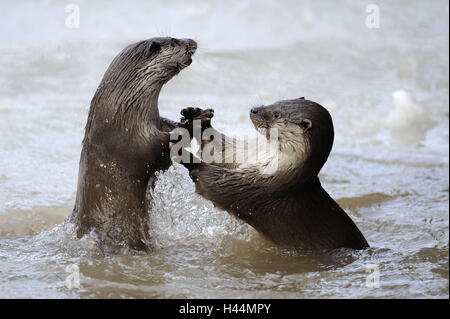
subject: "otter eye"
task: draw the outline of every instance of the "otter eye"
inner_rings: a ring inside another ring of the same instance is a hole
[[[274,112],[273,114],[273,118],[276,119],[280,118],[281,117],[281,113],[279,112]]]

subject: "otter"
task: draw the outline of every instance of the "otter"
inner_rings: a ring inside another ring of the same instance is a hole
[[[169,153],[169,132],[181,124],[159,116],[158,99],[162,86],[192,62],[191,58],[198,46],[192,39],[152,38],[129,45],[116,56],[107,70],[91,102],[80,156],[77,193],[74,208],[69,220],[77,225],[77,237],[93,232],[102,251],[108,253],[115,253],[125,251],[150,251],[152,247],[148,232],[148,212],[151,199],[146,196],[147,186],[155,182],[154,171],[165,170],[172,164]]]
[[[171,160],[182,163],[189,171],[189,175],[195,184],[196,192],[213,203],[218,208],[226,211],[249,224],[265,237],[278,245],[301,250],[319,250],[341,248],[363,249],[370,246],[353,221],[322,187],[318,177],[319,172],[329,156],[334,141],[334,130],[331,116],[327,110],[317,103],[303,98],[279,101],[270,105],[251,108],[250,116],[254,126],[269,141],[272,128],[277,130],[276,154],[264,157],[256,163],[236,163],[236,152],[243,151],[236,148],[236,141],[222,134],[211,127],[211,119],[215,113],[211,109],[187,108],[182,110],[182,120],[191,131],[197,119],[202,131],[213,130],[212,138],[208,139],[204,134],[200,143],[202,153],[210,143],[215,143],[221,155],[218,160],[206,163],[189,152],[188,160],[182,159],[179,153],[175,154]],[[235,147],[234,157],[225,156],[226,147]],[[248,144],[242,143],[243,147],[250,151]]]

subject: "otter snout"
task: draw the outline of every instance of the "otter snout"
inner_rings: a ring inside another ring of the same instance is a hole
[[[197,48],[197,44],[194,40],[187,38],[183,39],[180,39],[180,41],[182,41],[186,45],[188,53],[192,56],[195,52]]]
[[[258,113],[261,108],[262,107],[254,107],[250,110],[251,114],[257,115],[255,114],[259,114]]]
[[[259,118],[262,120],[267,120],[267,113],[264,109],[264,106],[259,106],[257,107],[253,107],[250,111],[250,117],[253,118]]]
[[[270,126],[269,122],[267,118],[267,113],[264,109],[263,110],[264,106],[260,106],[258,107],[253,107],[250,111],[250,118],[255,128],[269,128]]]
[[[253,119],[258,119],[261,121],[270,122],[272,119],[272,112],[269,110],[265,109],[265,107],[263,106],[259,106],[257,107],[253,107],[250,111],[250,118]]]

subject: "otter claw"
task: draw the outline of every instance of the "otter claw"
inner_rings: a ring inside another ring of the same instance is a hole
[[[211,127],[211,119],[214,115],[214,109],[206,109],[204,110],[200,108],[189,107],[181,110],[181,114],[184,116],[180,120],[181,127],[188,129],[191,134],[194,127],[198,127],[202,130]],[[196,119],[200,121],[200,123],[195,123]]]
[[[181,110],[181,115],[187,119],[192,118],[200,114],[202,110],[199,108],[189,107]]]
[[[182,120],[204,119],[211,119],[214,115],[214,110],[210,108],[205,110],[204,110],[200,108],[189,107],[181,110],[181,115],[183,116]]]

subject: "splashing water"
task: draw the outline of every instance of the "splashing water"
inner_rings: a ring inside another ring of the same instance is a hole
[[[366,1],[324,1],[280,2],[271,0],[230,2],[212,1],[198,3],[132,0],[127,8],[119,2],[79,0],[80,28],[67,28],[65,4],[59,1],[3,0],[0,4],[0,59],[2,67],[0,84],[0,297],[13,298],[294,298],[448,298],[449,174],[449,77],[448,1],[380,1],[380,28],[366,28]],[[352,217],[373,248],[362,251],[342,250],[312,254],[284,250],[265,240],[254,230],[197,195],[185,169],[177,164],[159,175],[155,188],[149,194],[154,200],[150,215],[150,233],[155,245],[153,253],[104,256],[95,244],[95,233],[77,239],[74,226],[64,221],[71,211],[75,200],[79,159],[89,103],[107,67],[116,54],[128,44],[155,36],[170,36],[195,39],[199,45],[192,64],[163,87],[159,103],[160,115],[176,120],[182,107],[191,106],[215,108],[214,126],[229,135],[241,135],[254,130],[247,114],[251,107],[300,96],[319,102],[330,110],[335,128],[335,141],[332,152],[320,175],[323,186]],[[73,264],[79,267],[80,287],[69,289],[65,283]],[[371,265],[378,267],[380,275],[379,289],[366,286]]]

